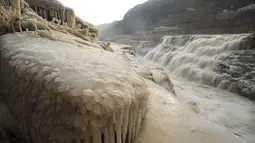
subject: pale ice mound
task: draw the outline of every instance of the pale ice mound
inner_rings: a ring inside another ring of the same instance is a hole
[[[131,64],[140,75],[145,78],[150,80],[159,85],[160,85],[166,89],[170,92],[174,94],[175,94],[175,92],[173,88],[174,87],[170,79],[167,74],[164,70],[163,68],[150,66],[141,61],[134,56],[134,51],[132,47],[127,45],[120,45],[118,46],[123,48],[115,48],[118,47],[115,43],[114,47],[115,51],[123,55]]]
[[[140,75],[134,69],[123,57],[116,53],[109,52],[78,42],[67,42],[68,35],[62,33],[59,37],[63,41],[53,41],[39,37],[31,37],[24,32],[20,34],[7,34],[0,37],[0,58],[1,62],[0,73],[0,82],[1,96],[11,114],[18,132],[29,142],[42,143],[61,142],[90,143],[117,143],[132,142],[138,135],[142,119],[147,111],[147,104],[149,92],[146,84]]]

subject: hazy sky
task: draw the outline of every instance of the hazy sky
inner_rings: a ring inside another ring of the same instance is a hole
[[[138,4],[145,2],[147,0],[58,0],[60,1],[66,6],[73,8],[75,11],[76,15],[85,20],[96,25],[104,23],[108,23],[117,20],[121,20],[126,12],[131,8]]]

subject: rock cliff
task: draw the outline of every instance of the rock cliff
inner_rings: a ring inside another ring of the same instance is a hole
[[[224,0],[150,0],[142,4],[138,5],[131,9],[127,12],[122,20],[116,23],[112,24],[106,33],[115,33],[115,36],[109,35],[105,34],[99,37],[107,38],[111,36],[112,39],[116,39],[117,35],[123,35],[134,34],[139,31],[152,31],[156,33],[158,32],[153,30],[155,28],[163,26],[164,27],[173,27],[172,30],[166,30],[166,34],[175,33],[180,34],[184,33],[189,34],[204,33],[202,34],[213,33],[238,33],[249,32],[255,29],[254,24],[255,19],[254,14],[254,10],[249,12],[238,12],[243,10],[239,9],[251,4],[255,4],[253,0],[230,0],[232,1]],[[147,33],[145,34],[151,36],[151,33]],[[234,17],[234,15],[238,15]]]
[[[47,21],[52,21],[54,18],[60,20],[61,20],[62,23],[67,20],[66,14],[70,9],[66,7],[61,3],[57,0],[25,0],[36,13],[45,19],[49,20]],[[95,26],[92,24],[83,20],[78,17],[75,18],[76,24],[81,24],[81,28],[88,28],[91,36],[97,37],[98,36],[98,32]]]

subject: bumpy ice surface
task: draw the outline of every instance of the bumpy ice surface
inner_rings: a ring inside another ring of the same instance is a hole
[[[36,142],[88,142],[99,143],[101,142],[110,143],[131,142],[138,134],[141,121],[147,110],[148,91],[145,82],[125,60],[118,54],[109,52],[79,44],[72,44],[61,41],[51,41],[47,39],[30,37],[25,34],[8,34],[0,37],[1,71],[0,77],[1,81],[1,95],[8,108],[10,109],[12,117],[16,119],[18,131],[29,141]]]

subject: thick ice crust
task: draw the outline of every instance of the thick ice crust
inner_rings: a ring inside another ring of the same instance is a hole
[[[171,81],[171,80],[167,74],[162,68],[158,67],[152,67],[144,63],[143,63],[136,58],[135,57],[133,54],[133,48],[128,46],[125,46],[120,49],[118,49],[114,47],[112,48],[114,49],[119,53],[123,55],[131,64],[134,67],[138,74],[145,78],[150,80],[159,85],[160,85],[166,89],[170,92],[174,94],[175,94],[174,87]],[[120,44],[119,46],[121,46]]]
[[[56,41],[40,38],[35,38],[19,34],[7,34],[0,37],[0,58],[1,62],[0,73],[0,78],[1,96],[8,107],[12,115],[17,121],[19,130],[27,141],[39,143],[61,142],[90,143],[99,143],[104,141],[104,143],[113,143],[130,142],[136,137],[139,130],[142,119],[146,112],[147,102],[149,93],[146,84],[143,80],[135,71],[120,55],[102,50],[82,45],[78,47],[74,44],[69,44],[64,42]]]

